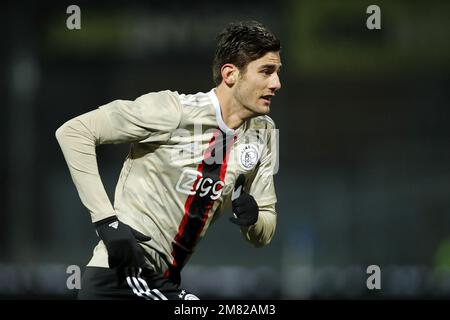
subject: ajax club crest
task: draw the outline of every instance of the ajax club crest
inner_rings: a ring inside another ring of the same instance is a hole
[[[252,169],[257,163],[259,159],[259,156],[257,148],[253,145],[249,144],[245,144],[240,146],[239,151],[239,163],[243,169],[248,170]]]

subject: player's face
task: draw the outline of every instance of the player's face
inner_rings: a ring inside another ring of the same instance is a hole
[[[275,94],[275,92],[281,88],[279,76],[281,65],[280,55],[279,52],[269,52],[260,58],[249,63],[244,73],[239,75],[236,85],[235,94],[235,99],[247,109],[253,113],[260,115],[269,114],[270,108],[271,100]]]

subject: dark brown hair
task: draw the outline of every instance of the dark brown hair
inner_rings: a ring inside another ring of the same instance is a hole
[[[281,48],[280,42],[274,34],[259,22],[255,21],[243,21],[245,22],[231,23],[217,36],[217,45],[213,62],[213,78],[216,85],[220,84],[222,80],[221,67],[225,64],[229,63],[233,64],[241,70],[241,72],[245,72],[246,65],[251,62],[263,56],[268,52],[278,52]]]

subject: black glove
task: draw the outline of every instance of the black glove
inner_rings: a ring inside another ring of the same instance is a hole
[[[230,217],[231,222],[243,227],[247,227],[252,225],[256,223],[258,219],[259,211],[258,205],[254,198],[243,190],[243,186],[245,182],[245,177],[242,173],[237,179],[234,190],[232,196],[232,209],[235,217]]]
[[[109,267],[113,269],[117,267],[120,268],[133,267],[140,268],[144,263],[144,254],[143,249],[136,240],[141,241],[149,241],[151,238],[135,230],[126,224],[119,221],[116,216],[114,216],[99,221],[95,223],[97,233],[104,243],[107,249]]]

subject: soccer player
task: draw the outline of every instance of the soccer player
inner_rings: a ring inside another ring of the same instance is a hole
[[[154,300],[177,299],[198,299],[193,295],[180,287],[180,272],[211,223],[224,213],[224,209],[231,206],[234,215],[229,219],[238,226],[245,239],[257,247],[267,245],[272,239],[276,226],[276,197],[273,176],[276,163],[276,133],[274,121],[267,116],[274,94],[280,87],[280,42],[272,32],[256,21],[230,23],[218,36],[213,65],[214,88],[207,93],[183,94],[172,91],[163,91],[144,94],[133,101],[116,100],[66,122],[55,132],[81,200],[88,210],[100,240],[82,277],[78,299],[143,299]],[[122,169],[115,191],[114,206],[109,200],[99,175],[96,158],[96,145],[111,143],[130,143],[131,147]]]

